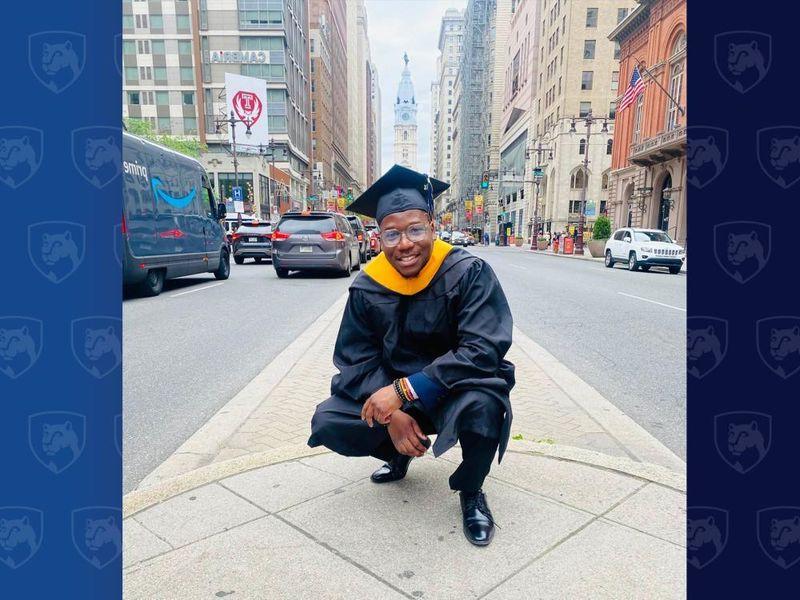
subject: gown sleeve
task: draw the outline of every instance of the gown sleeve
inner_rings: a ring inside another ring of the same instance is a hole
[[[497,378],[501,363],[512,342],[513,320],[507,300],[498,280],[489,266],[484,261],[477,261],[459,282],[461,298],[456,318],[458,344],[456,348],[438,357],[421,371],[408,377],[426,410],[433,411],[455,385],[467,381],[478,383],[482,379]]]
[[[372,331],[367,316],[367,311],[363,298],[358,290],[351,290],[343,316],[334,350],[333,361],[339,373],[332,378],[331,394],[358,402],[364,402],[372,393],[389,384],[391,380],[381,364],[382,350],[380,338]]]

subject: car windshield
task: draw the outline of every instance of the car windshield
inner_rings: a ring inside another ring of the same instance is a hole
[[[243,225],[238,228],[237,232],[241,234],[249,234],[249,233],[262,235],[271,233],[272,229],[271,225],[261,225],[257,226],[249,225]]]
[[[643,242],[660,242],[673,243],[673,240],[665,233],[661,231],[635,231],[634,233],[636,241]]]
[[[308,217],[297,217],[287,218],[280,222],[277,229],[282,232],[292,234],[315,234],[331,232],[335,230],[335,222],[332,217],[324,216],[315,217],[312,216]]]
[[[354,229],[359,229],[359,223],[357,218],[348,216],[347,218],[351,225]]]

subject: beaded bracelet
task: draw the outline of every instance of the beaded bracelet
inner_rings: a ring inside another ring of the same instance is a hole
[[[396,379],[393,383],[395,393],[396,393],[399,398],[404,404],[411,402],[410,398],[406,393],[401,382],[401,379]]]

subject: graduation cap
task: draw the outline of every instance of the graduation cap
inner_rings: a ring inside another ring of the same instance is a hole
[[[432,215],[434,210],[433,200],[451,186],[447,183],[431,178],[426,175],[396,164],[380,178],[353,202],[346,208],[349,211],[375,218],[380,223],[386,215],[415,209],[422,210]]]

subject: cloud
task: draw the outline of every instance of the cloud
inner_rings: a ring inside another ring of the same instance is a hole
[[[431,84],[436,75],[436,61],[439,54],[437,45],[441,19],[448,8],[465,9],[468,0],[366,0],[368,31],[372,59],[378,70],[381,89],[382,168],[384,172],[394,164],[394,103],[403,66],[403,54],[408,51],[413,84],[418,106],[417,118],[418,130],[418,169],[430,173],[431,93]]]

